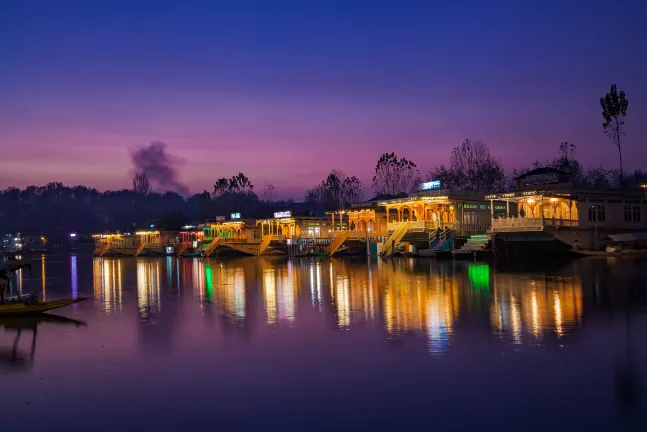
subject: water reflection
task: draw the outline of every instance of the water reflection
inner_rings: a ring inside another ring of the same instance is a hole
[[[295,322],[298,297],[298,287],[305,285],[301,283],[297,284],[295,280],[295,264],[291,262],[286,262],[283,266],[278,266],[269,261],[263,260],[261,262],[262,273],[263,295],[266,318],[268,324],[273,324],[282,321],[291,324]],[[299,275],[302,275],[306,268],[298,267]],[[304,277],[299,280],[307,280]]]
[[[53,325],[38,334],[38,349],[31,350],[32,334],[27,330],[15,345],[16,331],[0,332],[0,350],[11,368],[29,365],[34,351],[38,364],[29,380],[17,374],[0,375],[12,395],[8,399],[9,422],[36,422],[40,417],[31,415],[35,409],[57,424],[64,424],[69,400],[88,415],[67,429],[81,429],[94,421],[94,407],[109,403],[115,425],[207,424],[216,416],[223,427],[254,428],[247,418],[277,425],[291,416],[309,418],[324,429],[335,429],[340,420],[320,408],[321,402],[351,406],[353,418],[345,425],[364,425],[367,430],[403,425],[401,412],[410,411],[406,424],[465,430],[485,424],[499,430],[512,430],[528,418],[536,430],[546,430],[559,423],[566,430],[646,430],[615,425],[613,404],[614,384],[619,402],[644,418],[646,404],[640,396],[645,376],[645,281],[647,270],[643,261],[620,260],[609,267],[604,260],[583,260],[541,273],[503,273],[485,264],[399,259],[372,262],[361,259],[288,259],[276,257],[254,257],[234,260],[222,259],[113,258],[93,259],[78,253],[76,264],[79,296],[94,295],[95,301],[60,310],[62,314],[88,321],[88,331],[72,331]],[[75,268],[69,257],[47,257],[47,294],[52,300],[69,296]],[[39,292],[43,280],[37,256],[33,278],[25,274],[23,290]],[[430,418],[427,410],[410,410],[422,404],[444,414]],[[477,416],[464,415],[466,406],[482,408]],[[455,386],[459,392],[432,391]],[[419,388],[431,389],[421,401]],[[133,399],[151,402],[144,409]]]
[[[46,257],[43,253],[43,255],[41,255],[41,286],[42,292],[41,297],[43,301],[46,301]]]
[[[160,300],[160,283],[161,261],[137,260],[137,289],[138,309],[142,320],[145,321],[149,320],[159,313],[161,307]]]
[[[218,306],[225,315],[233,318],[239,322],[243,322],[246,317],[246,302],[245,279],[244,269],[239,267],[226,264],[214,264],[208,263],[204,265],[204,290],[206,290],[205,298],[210,302]]]
[[[511,341],[516,344],[522,344],[526,337],[531,337],[531,343],[541,343],[546,336],[553,335],[558,339],[572,332],[581,325],[582,315],[582,284],[580,279],[576,277],[549,277],[542,275],[529,275],[497,274],[494,278],[494,290],[490,313],[493,331],[504,340],[506,334],[512,335]]]
[[[370,263],[339,260],[308,259],[291,261],[262,258],[232,260],[120,259],[94,259],[94,294],[107,314],[122,310],[124,279],[135,273],[137,307],[141,320],[148,322],[155,316],[161,314],[161,298],[167,295],[182,297],[184,293],[198,300],[199,308],[206,317],[217,311],[222,317],[231,318],[241,326],[247,326],[256,314],[264,316],[260,321],[269,324],[299,325],[299,307],[329,315],[337,328],[350,329],[356,326],[383,328],[388,337],[399,338],[415,335],[424,338],[429,353],[436,355],[450,351],[461,316],[486,315],[493,334],[503,342],[542,344],[548,339],[562,340],[582,325],[582,282],[578,276],[548,276],[540,274],[517,274],[495,273],[488,264],[432,263],[427,261],[397,260]],[[73,292],[77,290],[76,261],[74,256],[71,262]],[[127,266],[134,266],[135,272],[127,270]],[[254,301],[258,289],[259,303]],[[305,302],[299,302],[303,294]]]
[[[8,317],[0,318],[0,327],[4,327],[5,331],[9,331],[15,333],[10,346],[0,346],[0,367],[10,368],[13,371],[22,371],[28,369],[33,365],[36,349],[38,326],[45,323],[60,325],[69,325],[78,327],[87,326],[85,322],[75,320],[52,314],[43,314],[41,315],[14,317]],[[26,344],[22,343],[21,339],[23,331],[31,330],[31,340]],[[24,350],[24,344],[29,346],[27,351]]]
[[[72,297],[74,298],[78,297],[78,282],[77,263],[77,259],[76,255],[72,255],[70,258],[71,274],[71,279]]]
[[[93,261],[93,283],[95,300],[102,304],[104,312],[110,314],[122,311],[123,280],[125,269],[125,264],[124,259],[107,259],[95,258]]]
[[[412,273],[405,264],[400,266],[386,267],[384,298],[384,317],[387,331],[392,335],[398,335],[408,332],[426,334],[429,353],[438,354],[445,352],[449,349],[454,328],[454,322],[458,314],[459,302],[459,292],[458,279],[443,273],[435,275],[428,273]]]

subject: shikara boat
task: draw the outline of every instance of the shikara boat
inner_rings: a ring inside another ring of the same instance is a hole
[[[0,262],[0,272],[5,271],[11,273],[23,268],[31,268],[31,261],[27,259],[18,259],[16,260],[12,260],[4,262]]]
[[[10,316],[38,314],[66,306],[86,300],[86,298],[65,299],[56,301],[44,302],[33,296],[21,296],[7,299],[3,304],[0,304],[0,317]]]

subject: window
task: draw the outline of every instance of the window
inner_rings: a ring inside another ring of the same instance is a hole
[[[604,205],[590,205],[589,208],[589,221],[594,222],[605,222],[606,218],[606,210]]]
[[[625,205],[624,208],[625,223],[639,223],[640,221],[640,206],[636,205]]]

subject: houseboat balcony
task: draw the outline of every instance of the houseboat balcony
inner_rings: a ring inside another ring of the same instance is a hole
[[[491,232],[513,232],[536,231],[542,231],[546,227],[554,227],[558,228],[563,227],[578,227],[579,225],[578,220],[568,219],[542,218],[500,218],[492,220]]]

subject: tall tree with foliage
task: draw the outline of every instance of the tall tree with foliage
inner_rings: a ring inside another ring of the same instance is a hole
[[[504,188],[505,178],[503,170],[498,160],[492,156],[488,146],[482,142],[466,139],[463,143],[453,149],[449,168],[442,165],[429,175],[429,179],[439,179],[444,188],[453,189],[478,191],[493,192]]]
[[[393,153],[385,153],[378,160],[375,170],[375,174],[372,181],[373,188],[376,194],[385,194],[396,195],[400,193],[408,193],[414,190],[419,174],[416,164],[403,157],[399,158]]]
[[[237,176],[232,176],[229,181],[228,190],[230,192],[248,193],[253,191],[254,187],[250,180],[241,172],[236,175]]]
[[[227,178],[223,177],[219,179],[218,179],[214,185],[213,198],[217,198],[223,195],[228,190],[229,186],[229,181]]]
[[[604,119],[603,126],[605,135],[609,138],[618,149],[620,165],[620,183],[624,178],[621,145],[621,137],[625,135],[624,128],[624,119],[627,113],[628,103],[625,94],[622,90],[618,93],[616,85],[612,84],[610,91],[603,97],[599,99],[602,109],[602,114]]]
[[[134,177],[132,182],[133,186],[133,190],[138,194],[143,195],[148,195],[151,191],[149,180],[147,174],[143,172],[139,173],[136,173]]]

